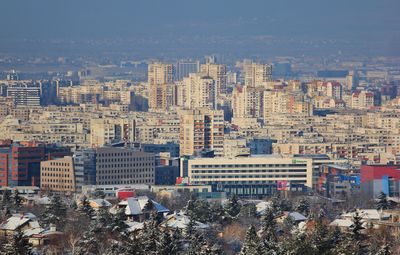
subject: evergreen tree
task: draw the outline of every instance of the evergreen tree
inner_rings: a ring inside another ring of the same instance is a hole
[[[153,213],[148,223],[144,225],[144,228],[141,233],[140,238],[143,249],[143,251],[147,254],[157,254],[157,249],[159,246],[160,230],[159,232],[156,213]]]
[[[140,240],[135,236],[134,235],[132,239],[127,235],[124,235],[125,239],[124,237],[123,247],[124,245],[124,251],[118,255],[140,255],[144,254],[144,253],[140,244]]]
[[[211,209],[209,203],[203,199],[199,199],[193,195],[189,201],[188,202],[186,208],[187,215],[192,218],[196,219],[196,221],[205,222],[203,223],[210,222],[211,222],[213,217],[210,213]]]
[[[186,226],[185,231],[185,235],[187,239],[193,238],[192,237],[193,235],[196,231],[196,221],[191,217],[189,217],[189,222]]]
[[[70,208],[73,210],[77,210],[78,208],[78,206],[75,199],[74,198],[70,204]]]
[[[296,211],[306,216],[306,218],[309,214],[310,210],[310,204],[308,200],[303,198],[299,201],[299,202],[295,209],[295,211]]]
[[[96,215],[96,219],[97,223],[104,233],[112,230],[113,224],[113,220],[108,208],[105,204],[106,203],[102,203],[102,204],[99,208]]]
[[[49,227],[50,225],[51,224],[55,224],[58,228],[62,227],[62,226],[65,221],[65,220],[67,213],[67,208],[65,204],[61,199],[62,198],[58,195],[53,195],[48,205],[46,205],[45,209],[42,215],[41,216],[41,222],[44,227]]]
[[[106,242],[106,237],[102,232],[101,226],[99,225],[97,221],[93,220],[90,222],[89,229],[83,233],[82,239],[78,242],[78,244],[76,249],[76,253],[75,255],[98,254],[99,254],[101,245],[104,245],[105,240]]]
[[[379,210],[384,210],[389,209],[389,201],[387,200],[387,196],[384,192],[380,192],[380,194],[378,196],[378,200],[376,202],[376,209]]]
[[[356,210],[352,218],[352,224],[349,229],[350,229],[350,235],[352,240],[355,241],[362,241],[363,237],[363,234],[360,232],[365,229],[362,225],[363,225],[362,218]]]
[[[211,203],[210,210],[211,217],[210,220],[211,222],[216,223],[222,224],[224,223],[226,218],[225,215],[225,211],[223,207],[222,207],[220,203],[213,203],[212,205]]]
[[[280,252],[279,254],[296,255],[316,255],[315,250],[310,243],[307,237],[306,233],[305,233],[301,231],[296,231],[291,237],[291,238],[286,239],[284,245],[284,252]]]
[[[1,207],[3,211],[6,208],[10,208],[12,204],[12,200],[11,193],[9,189],[5,189],[2,196],[2,200]]]
[[[121,234],[125,232],[128,227],[128,226],[125,222],[127,219],[125,211],[125,208],[120,208],[116,211],[118,212],[113,216],[112,221],[113,219],[113,229],[112,227],[113,232]]]
[[[275,242],[277,241],[276,232],[276,222],[274,218],[274,214],[272,210],[270,209],[268,209],[263,217],[262,225],[260,233],[261,239],[265,242]]]
[[[312,246],[317,254],[327,254],[330,250],[332,247],[332,241],[331,236],[327,227],[323,220],[323,213],[320,213],[318,218],[315,221],[314,229],[310,235],[310,242]]]
[[[103,199],[106,197],[106,193],[105,195],[104,191],[97,189],[96,189],[92,195],[93,198],[99,199]]]
[[[21,208],[22,204],[22,198],[19,194],[18,190],[16,189],[14,189],[13,196],[13,205],[16,211],[17,211]]]
[[[336,244],[332,250],[331,254],[350,255],[356,255],[360,254],[360,242],[358,241],[354,241],[350,235],[346,235],[338,244]]]
[[[356,211],[352,219],[353,222],[349,229],[349,233],[342,237],[340,241],[334,246],[333,250],[333,254],[353,255],[362,254],[363,249],[362,245],[363,235],[361,232],[364,228],[362,225],[362,218],[360,217],[358,212]]]
[[[343,239],[342,234],[338,226],[335,226],[335,227],[331,233],[330,236],[330,241],[332,246],[334,246],[340,243],[342,240]]]
[[[125,253],[126,249],[126,247],[121,245],[122,244],[116,243],[112,243],[107,249],[104,254],[105,255],[120,255]]]
[[[224,209],[225,209],[226,214],[232,218],[235,218],[240,213],[241,207],[240,203],[239,202],[238,198],[236,194],[233,194],[226,205]]]
[[[206,254],[205,251],[207,248],[207,243],[203,235],[199,232],[195,232],[190,240],[189,248],[187,254],[190,255],[195,255]]]
[[[12,215],[11,211],[7,206],[4,210],[4,211],[3,215],[7,218],[11,216]]]
[[[241,217],[254,218],[257,216],[257,209],[255,204],[253,203],[251,203],[241,207],[240,215]]]
[[[90,203],[87,197],[84,195],[81,199],[81,203],[79,209],[80,212],[85,215],[91,219],[92,219],[94,215],[94,211],[92,207],[91,208]]]
[[[32,247],[31,245],[26,238],[24,238],[23,234],[20,230],[14,234],[12,238],[8,239],[7,243],[5,244],[1,253],[1,254],[8,255],[29,255],[33,254],[32,251]]]
[[[385,243],[376,254],[377,255],[391,255],[392,253],[390,249],[390,246],[386,243]]]
[[[285,211],[290,211],[292,210],[292,206],[291,202],[286,199],[282,198],[281,197],[279,192],[275,194],[271,201],[272,202],[271,207],[273,211],[276,215],[280,214]]]
[[[160,240],[157,244],[158,246],[157,250],[157,254],[161,255],[165,255],[176,254],[179,248],[177,243],[174,243],[172,238],[170,234],[166,231],[161,234]]]
[[[282,230],[286,233],[290,233],[296,224],[295,220],[293,219],[294,218],[289,216],[285,218],[283,222]]]
[[[246,235],[242,248],[240,252],[240,255],[247,255],[262,254],[262,246],[260,240],[254,227],[255,226],[250,226],[246,233]]]

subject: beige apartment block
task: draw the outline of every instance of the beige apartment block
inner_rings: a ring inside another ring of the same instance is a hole
[[[149,102],[149,108],[153,110],[161,109],[165,109],[167,104],[167,95],[171,87],[170,85],[174,83],[174,68],[172,64],[158,63],[153,63],[148,66],[148,80]]]
[[[245,79],[245,85],[250,87],[254,87],[265,86],[265,82],[271,81],[272,77],[272,65],[267,64],[253,63],[245,63],[243,69],[244,69]]]
[[[41,189],[46,190],[61,192],[69,192],[71,193],[76,191],[76,182],[75,178],[73,158],[71,157],[65,157],[60,159],[45,161],[41,162],[41,177],[40,181],[41,185]]]
[[[90,142],[93,147],[99,147],[108,144],[119,142],[127,142],[135,140],[135,119],[131,118],[101,118],[97,119],[92,119],[90,127]]]
[[[216,156],[222,156],[223,152],[224,132],[224,118],[223,111],[221,110],[197,109],[199,110],[188,110],[180,112],[180,149],[181,155],[193,155],[204,150],[213,150]]]
[[[185,108],[190,109],[202,108],[215,109],[217,105],[217,93],[215,81],[209,76],[205,74],[201,73],[193,73],[183,79],[184,91],[186,93],[185,98],[184,104]]]
[[[227,70],[226,65],[213,63],[205,63],[207,64],[202,64],[200,67],[200,72],[207,76],[211,77],[215,82],[215,88],[217,92],[217,96],[219,96],[219,94],[225,94],[226,92],[227,78]]]

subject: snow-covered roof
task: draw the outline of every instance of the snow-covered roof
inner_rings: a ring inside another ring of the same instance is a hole
[[[112,204],[108,201],[105,199],[93,199],[89,201],[91,202],[89,203],[93,203],[95,204],[99,207],[102,207],[103,205],[107,207],[110,207]]]
[[[51,203],[51,199],[48,197],[38,197],[40,198],[35,198],[34,200],[36,204],[43,205],[49,205]]]
[[[379,212],[378,210],[374,209],[358,209],[357,212],[358,212],[360,217],[365,220],[380,220],[384,215]],[[340,216],[343,218],[349,218],[351,219],[355,214],[355,212],[351,212],[349,213],[345,213]]]
[[[157,202],[151,199],[150,199],[146,196],[141,196],[139,197],[131,197],[119,203],[119,205],[126,206],[126,207],[125,211],[126,215],[138,215],[143,213],[143,210],[147,204],[147,203],[151,202],[155,210],[159,213],[169,212],[169,209],[166,208]]]
[[[330,223],[330,226],[347,227],[349,227],[354,223],[351,220],[347,219],[335,219],[334,221]]]
[[[124,222],[128,225],[128,227],[127,231],[129,232],[133,232],[137,230],[142,230],[144,227],[144,223],[142,222],[133,222],[128,221]]]
[[[256,210],[257,214],[261,215],[265,214],[266,211],[271,208],[271,206],[272,202],[268,201],[261,201],[263,202],[259,202],[256,206]]]
[[[25,235],[23,236],[29,237],[33,235],[42,233],[44,230],[45,229],[38,227],[40,228],[32,228],[25,230],[23,234]]]
[[[162,223],[161,224],[162,227],[166,227],[174,229],[178,228],[179,229],[186,229],[190,221],[190,218],[186,215],[181,213],[177,213],[175,214],[169,215],[167,219]],[[199,229],[205,229],[209,227],[207,224],[202,223],[198,221],[195,221],[195,223],[194,228]]]
[[[0,225],[0,229],[5,230],[15,230],[22,226],[30,221],[31,221],[31,219],[23,216],[13,216],[9,218],[8,218],[6,222]]]
[[[288,216],[292,218],[293,220],[298,221],[304,221],[308,219],[303,215],[297,212],[288,212],[287,215]]]

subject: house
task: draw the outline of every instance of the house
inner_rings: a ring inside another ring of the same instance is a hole
[[[381,222],[387,222],[387,221],[390,217],[390,215],[385,213],[379,212],[378,210],[374,209],[357,209],[358,215],[361,217],[363,224],[364,227],[373,226],[374,228],[378,228],[378,223]],[[336,219],[328,225],[332,227],[338,227],[342,230],[346,230],[347,229],[353,224],[353,220],[352,220],[356,212],[347,212],[349,213],[344,213],[340,215],[340,218]]]
[[[132,233],[136,235],[139,232],[144,229],[144,222],[135,222],[128,221],[124,222],[128,225],[127,231],[128,233]]]
[[[362,220],[368,222],[375,222],[384,219],[388,219],[390,215],[386,214],[375,209],[357,209],[357,211]],[[355,214],[355,212],[348,212],[350,213],[345,213],[341,215],[341,218],[349,219],[351,220]]]
[[[89,204],[93,209],[97,210],[102,207],[104,206],[108,208],[109,208],[113,205],[110,202],[105,199],[92,199],[94,200],[89,200]]]
[[[130,197],[125,200],[118,203],[117,208],[125,208],[125,213],[130,220],[135,221],[142,222],[150,218],[151,212],[157,212],[158,216],[163,217],[165,213],[169,213],[169,209],[168,209],[159,203],[151,199],[146,196],[141,196],[137,197]]]
[[[174,231],[175,229],[179,229],[184,233],[187,228],[190,222],[190,220],[188,216],[182,213],[173,213],[175,214],[168,215],[166,220],[164,221],[160,224],[160,228],[165,230],[168,231]],[[198,230],[205,229],[206,229],[210,226],[209,225],[199,222],[200,221],[195,221],[193,227]]]
[[[0,225],[0,236],[7,236],[14,235],[16,232],[21,231],[23,232],[31,229],[35,229],[40,228],[39,224],[36,218],[36,216],[30,213],[26,213],[24,214],[15,214],[13,215]]]
[[[341,231],[345,231],[349,229],[349,227],[353,224],[352,220],[348,219],[336,219],[330,223],[329,226],[334,227],[338,227]]]
[[[256,211],[257,215],[261,216],[265,214],[270,208],[271,210],[272,202],[270,201],[262,201],[256,204]]]
[[[285,219],[289,217],[297,224],[299,223],[307,220],[307,217],[297,212],[286,212],[288,211],[284,212],[280,215],[274,218],[276,219],[277,223],[283,223]]]

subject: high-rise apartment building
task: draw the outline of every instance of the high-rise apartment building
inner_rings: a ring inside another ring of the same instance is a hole
[[[264,88],[259,88],[244,86],[238,86],[233,90],[232,103],[233,117],[238,118],[258,118],[262,117],[263,113],[263,100]]]
[[[13,98],[14,102],[14,105],[19,106],[40,106],[40,93],[41,95],[40,87],[36,86],[31,86],[24,84],[17,84],[19,85],[9,86],[7,89],[7,96]]]
[[[184,79],[182,78],[189,77],[190,72],[191,73],[198,73],[200,70],[200,62],[198,61],[187,61],[181,60],[176,63],[176,67],[175,78],[176,81],[180,81]]]
[[[217,92],[217,95],[226,93],[227,79],[227,72],[226,65],[210,63],[205,63],[207,64],[202,64],[200,67],[200,72],[207,76],[212,77],[210,78],[214,79]]]
[[[128,118],[100,118],[98,119],[91,119],[90,124],[90,140],[92,147],[97,147],[118,142],[127,142],[135,140],[135,120]]]
[[[155,110],[160,109],[164,109],[167,105],[167,101],[166,103],[168,90],[169,85],[173,84],[174,80],[174,67],[172,64],[158,63],[153,63],[148,66],[148,75],[149,97],[149,108]]]
[[[184,87],[183,88],[185,94],[184,98],[184,104],[185,108],[190,109],[202,108],[215,109],[217,105],[216,101],[217,99],[217,93],[215,85],[215,81],[210,77],[206,76],[202,73],[192,73],[188,77],[184,78],[183,83]]]
[[[361,109],[368,109],[373,107],[374,105],[374,93],[369,91],[355,91],[351,96],[351,106],[352,108]]]
[[[250,63],[245,63],[243,67],[245,81],[245,85],[251,87],[255,87],[264,86],[265,83],[272,80],[272,65],[268,64]]]
[[[197,109],[195,110],[185,110],[180,113],[180,155],[193,155],[201,152],[202,151],[214,151],[215,156],[219,156],[223,155],[224,129],[224,114],[222,110]]]

